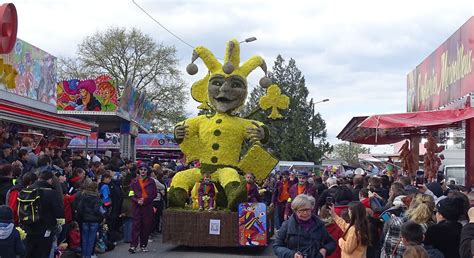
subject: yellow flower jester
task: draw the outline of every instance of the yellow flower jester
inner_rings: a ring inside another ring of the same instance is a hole
[[[238,203],[244,201],[247,196],[239,175],[242,145],[247,139],[252,143],[267,143],[269,135],[268,129],[260,122],[242,118],[235,115],[236,111],[244,105],[248,93],[247,82],[247,76],[254,70],[259,67],[266,73],[266,64],[260,56],[254,56],[240,66],[240,49],[239,42],[235,39],[228,42],[223,66],[207,48],[200,46],[194,49],[192,62],[200,57],[209,70],[208,74],[202,79],[193,84],[191,91],[193,98],[202,104],[198,108],[205,109],[210,109],[214,111],[215,115],[202,115],[188,119],[178,124],[175,128],[175,138],[189,161],[200,160],[201,168],[190,169],[177,173],[172,180],[169,196],[169,204],[173,207],[183,207],[189,192],[195,184],[201,180],[203,172],[213,173],[213,180],[217,181],[224,190],[228,208],[235,210]],[[271,163],[269,167],[273,168],[277,160],[273,158],[268,158],[268,153],[262,149],[258,152],[251,152],[262,154],[266,161]],[[187,72],[192,75],[197,73],[198,67],[192,63],[187,68]],[[266,88],[272,83],[266,75],[260,81],[261,86]]]

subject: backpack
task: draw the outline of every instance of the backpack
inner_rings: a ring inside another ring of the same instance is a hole
[[[40,205],[41,189],[36,189],[26,188],[19,192],[18,201],[18,217],[20,225],[27,225],[32,224],[38,222],[41,218]]]

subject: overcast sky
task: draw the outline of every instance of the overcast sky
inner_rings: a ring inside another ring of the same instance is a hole
[[[252,36],[258,37],[257,41],[242,46],[242,60],[258,53],[265,58],[268,66],[272,66],[276,56],[280,54],[286,59],[293,58],[305,77],[311,98],[318,100],[329,98],[329,102],[318,104],[316,109],[327,122],[328,136],[331,143],[337,143],[336,136],[353,116],[383,113],[404,112],[406,108],[406,75],[453,33],[474,14],[474,4],[473,0],[459,1],[309,1],[241,0],[237,1],[151,0],[135,0],[155,18],[192,45],[205,45],[218,55],[223,55],[226,41],[232,38],[243,39]],[[14,1],[19,15],[18,37],[56,56],[74,56],[78,45],[84,37],[111,26],[136,27],[153,37],[158,42],[176,46],[182,72],[190,60],[192,49],[176,39],[161,28],[137,8],[131,0],[56,0]],[[257,85],[262,73],[258,70],[250,80],[250,85]],[[191,100],[186,109],[191,113],[196,113],[195,108],[198,104]],[[197,77],[184,76],[189,86]],[[201,71],[206,68],[198,62]]]

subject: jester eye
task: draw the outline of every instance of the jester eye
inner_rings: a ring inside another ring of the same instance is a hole
[[[213,83],[212,84],[216,86],[222,86],[222,82],[218,81],[213,81]]]

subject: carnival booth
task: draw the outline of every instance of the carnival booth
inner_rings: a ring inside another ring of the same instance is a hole
[[[0,7],[0,14],[3,18],[1,24],[4,29],[0,46],[0,120],[3,139],[9,142],[15,142],[14,138],[28,136],[34,140],[36,147],[62,148],[66,146],[73,135],[89,136],[96,123],[87,122],[77,119],[68,118],[57,115],[56,110],[55,82],[56,78],[56,58],[48,53],[20,39],[16,39],[17,19],[16,10],[13,4],[5,4]]]
[[[407,113],[353,117],[337,137],[342,140],[364,144],[390,144],[407,140],[399,150],[403,170],[412,176],[418,168],[420,143],[424,137],[422,147],[426,148],[426,152],[423,156],[423,168],[425,172],[425,177],[432,180],[441,163],[439,155],[452,139],[453,135],[462,134],[461,139],[457,139],[461,147],[465,147],[465,184],[470,186],[474,184],[474,130],[474,111],[473,105],[474,83],[473,60],[474,17],[472,17],[407,76]]]
[[[156,107],[152,102],[146,99],[146,94],[137,90],[131,85],[127,85],[119,97],[119,87],[111,77],[107,75],[102,75],[95,78],[62,80],[57,85],[56,90],[58,98],[57,105],[57,112],[62,115],[70,116],[93,122],[98,124],[97,135],[92,143],[93,149],[98,152],[99,140],[107,141],[109,135],[113,134],[117,135],[117,140],[121,157],[136,160],[136,142],[139,132],[149,132]],[[89,138],[86,138],[85,149],[89,149]]]
[[[192,62],[187,68],[187,72],[192,75],[198,73],[198,66],[193,62],[200,58],[208,70],[204,77],[193,84],[191,90],[192,97],[201,104],[198,108],[209,110],[208,114],[190,118],[178,124],[175,128],[175,137],[188,162],[199,161],[201,166],[179,172],[174,176],[168,193],[170,209],[164,211],[163,242],[167,243],[191,246],[260,246],[268,244],[267,239],[273,234],[272,211],[262,203],[248,203],[246,185],[243,175],[247,173],[253,173],[255,181],[262,182],[279,162],[263,146],[269,139],[269,131],[263,123],[238,116],[237,110],[243,106],[248,92],[247,76],[254,70],[261,67],[266,76],[267,68],[265,62],[260,56],[254,56],[242,64],[240,62],[240,44],[235,39],[228,42],[223,63],[220,63],[208,49],[202,46],[196,47],[193,52]],[[265,76],[260,81],[260,85],[266,89],[266,94],[260,98],[259,106],[263,110],[271,110],[269,117],[275,119],[283,117],[278,110],[288,108],[289,98],[281,93],[279,86],[271,83],[270,79]],[[248,143],[248,151],[241,157],[242,146]]]

